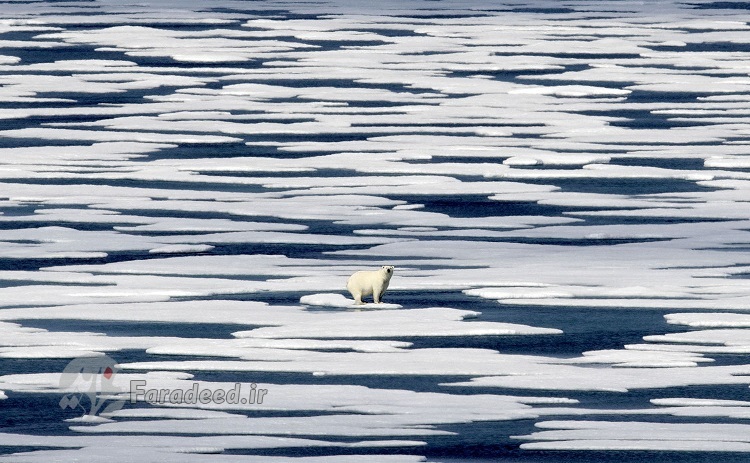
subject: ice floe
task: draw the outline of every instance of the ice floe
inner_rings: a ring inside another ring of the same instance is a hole
[[[287,323],[279,327],[258,328],[249,332],[238,332],[233,334],[238,337],[305,338],[348,338],[371,337],[375,338],[392,337],[431,336],[513,335],[548,334],[560,334],[561,330],[536,328],[522,325],[473,321],[461,323],[466,317],[475,317],[478,313],[446,308],[432,308],[391,311],[379,311],[365,310],[373,306],[377,308],[384,304],[365,304],[362,312],[334,312],[317,314],[299,325]],[[399,304],[388,304],[393,308],[399,308]]]
[[[167,254],[174,253],[172,254],[183,253],[200,253],[210,251],[216,247],[209,245],[202,245],[198,244],[194,245],[182,244],[171,245],[163,246],[152,249],[149,250],[149,253],[158,254]]]
[[[549,421],[536,424],[541,430],[526,436],[518,436],[519,439],[530,440],[535,442],[521,444],[523,449],[590,450],[662,450],[724,452],[748,452],[747,426],[741,424],[667,423],[596,421]]]
[[[358,308],[363,309],[367,308],[380,309],[398,309],[403,307],[398,304],[381,303],[376,305],[369,304],[361,305],[356,305],[353,299],[348,298],[343,295],[334,293],[321,293],[302,296],[299,303],[311,306],[343,308]]]

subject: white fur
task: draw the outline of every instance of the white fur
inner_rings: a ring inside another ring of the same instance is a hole
[[[384,266],[379,269],[372,271],[359,271],[354,273],[349,279],[347,283],[347,288],[354,299],[356,304],[364,304],[361,298],[372,295],[375,303],[381,303],[383,295],[388,287],[394,268],[393,266]]]

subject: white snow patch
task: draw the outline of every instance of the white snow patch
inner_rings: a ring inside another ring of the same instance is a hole
[[[232,333],[238,337],[285,338],[374,338],[426,336],[463,336],[561,334],[561,330],[533,327],[507,323],[485,322],[477,321],[465,322],[464,318],[476,316],[476,312],[436,307],[422,309],[374,311],[370,310],[342,312],[328,312],[316,313],[314,317],[309,317],[302,323],[287,322],[280,326],[259,328],[251,331]],[[377,308],[380,304],[372,304]]]
[[[210,245],[185,245],[176,244],[172,245],[163,246],[149,250],[149,253],[157,254],[184,253],[201,253],[209,251],[215,248],[214,246]]]
[[[94,415],[86,414],[82,416],[74,418],[66,419],[65,422],[75,423],[96,424],[108,423],[114,421],[110,419],[99,415]]]
[[[512,299],[530,299],[563,298],[571,298],[575,296],[570,292],[563,291],[553,288],[542,288],[536,287],[524,286],[522,287],[483,288],[472,289],[463,291],[467,295],[480,297],[488,299],[495,299],[499,300]]]
[[[667,322],[671,324],[686,325],[695,328],[750,328],[750,314],[726,313],[679,313],[675,314],[669,314],[665,315]]]
[[[682,386],[696,385],[747,384],[738,375],[745,375],[748,371],[748,366],[703,366],[697,367],[676,362],[672,365],[662,365],[664,368],[653,368],[654,364],[637,364],[633,366],[626,365],[618,368],[598,368],[594,370],[587,366],[566,365],[562,362],[556,365],[550,364],[543,365],[527,363],[525,368],[504,369],[504,376],[488,376],[475,378],[467,382],[448,383],[452,386],[466,386],[512,388],[539,390],[569,390],[623,392],[636,389],[653,389]]]
[[[625,422],[595,421],[547,421],[535,424],[543,430],[524,436],[513,436],[518,439],[536,442],[521,444],[521,448],[531,450],[635,450],[741,452],[750,451],[749,426],[742,424],[680,423],[661,423],[630,421]]]
[[[63,345],[56,345],[53,340],[49,340],[54,344],[50,345],[37,346],[0,347],[0,358],[32,359],[53,358],[70,358],[97,357],[103,356],[103,353],[91,350],[84,343],[79,347],[70,347]],[[6,345],[13,342],[9,340],[1,343]],[[71,339],[75,338],[71,335]]]
[[[551,95],[565,97],[590,97],[613,96],[624,96],[629,94],[632,90],[616,89],[592,86],[576,85],[565,85],[561,86],[552,86],[530,87],[513,90],[509,93],[516,94]]]
[[[577,364],[608,364],[614,367],[645,368],[662,368],[693,367],[701,363],[713,362],[711,358],[706,358],[699,354],[683,352],[672,352],[637,350],[604,350],[600,351],[594,351],[584,352],[582,357],[565,360],[564,363]]]
[[[714,399],[682,398],[664,398],[660,399],[651,399],[650,402],[655,405],[669,407],[750,407],[750,402],[734,400]]]

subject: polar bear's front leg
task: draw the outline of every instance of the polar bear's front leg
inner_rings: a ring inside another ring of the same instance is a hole
[[[379,295],[379,300],[382,304],[383,300],[383,297],[386,291],[387,287],[384,286],[381,291]]]
[[[373,285],[373,299],[376,304],[382,303],[382,298],[386,288],[382,283],[380,284],[377,283]]]

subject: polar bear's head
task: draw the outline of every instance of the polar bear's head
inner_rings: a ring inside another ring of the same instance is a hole
[[[385,272],[386,274],[391,275],[393,272],[395,267],[393,266],[385,265],[381,267],[381,270]]]

